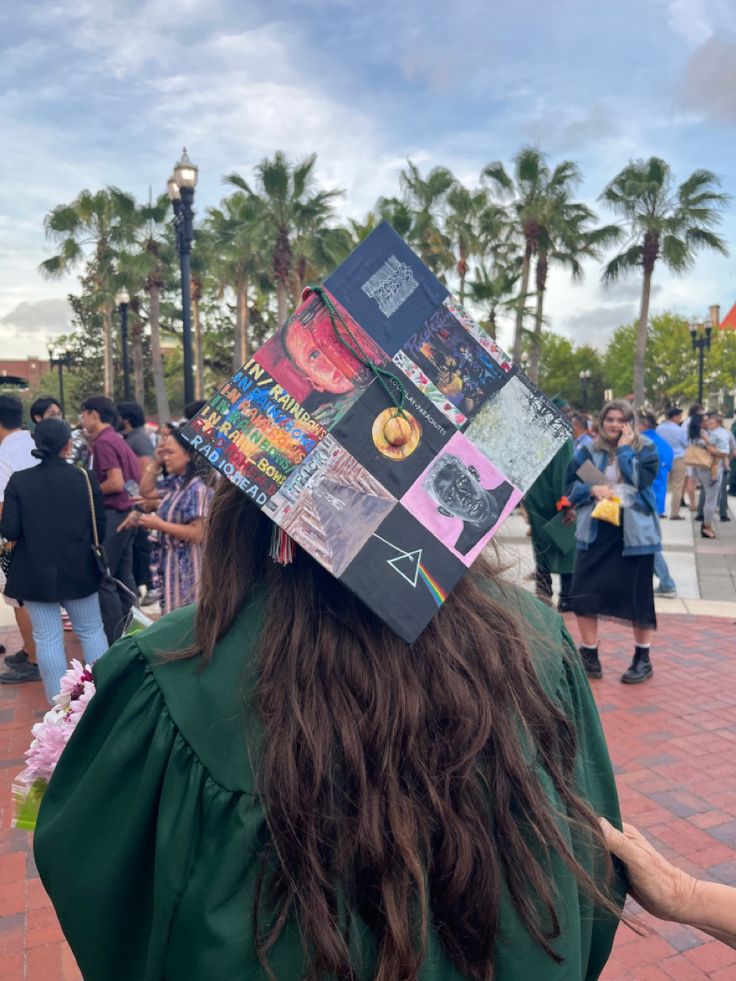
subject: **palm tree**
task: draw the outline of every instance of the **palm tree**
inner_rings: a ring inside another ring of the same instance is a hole
[[[720,187],[719,179],[710,171],[701,169],[695,171],[676,188],[670,166],[663,160],[653,156],[648,160],[631,161],[606,187],[600,198],[623,219],[628,235],[627,247],[608,263],[603,272],[603,282],[610,283],[634,269],[642,269],[642,289],[634,358],[634,403],[639,408],[644,402],[644,370],[652,276],[658,258],[675,275],[682,275],[692,267],[697,253],[704,248],[728,255],[725,241],[712,230],[721,221],[721,213],[730,197],[716,189]]]
[[[326,276],[347,257],[354,246],[353,237],[349,229],[343,226],[333,226],[326,224],[328,215],[313,214],[301,221],[293,246],[293,258],[292,291],[295,302],[298,302],[304,288],[309,282]]]
[[[615,224],[596,228],[593,224],[596,217],[593,211],[583,204],[571,201],[566,189],[548,198],[538,238],[535,274],[536,296],[534,331],[531,337],[530,352],[529,376],[536,384],[538,377],[542,332],[544,303],[550,265],[554,264],[566,267],[575,283],[583,279],[582,261],[586,258],[599,258],[602,249],[618,241],[622,232]]]
[[[121,229],[127,227],[136,205],[131,197],[113,189],[107,188],[93,193],[84,189],[71,204],[57,206],[44,219],[46,237],[59,246],[59,253],[40,263],[39,270],[44,277],[59,278],[88,259],[88,271],[103,319],[103,392],[110,397],[113,392],[113,325],[112,318],[116,261]]]
[[[145,377],[143,343],[143,337],[144,327],[139,296],[131,295],[129,304],[130,326],[130,338],[133,368],[133,378],[134,398],[141,406],[145,406]]]
[[[354,245],[362,241],[376,229],[379,219],[376,210],[368,213],[364,221],[350,218],[349,223]]]
[[[148,298],[148,318],[150,333],[152,372],[157,413],[159,422],[168,421],[171,417],[165,381],[160,328],[161,293],[165,285],[165,269],[174,265],[173,251],[170,240],[170,224],[167,219],[171,203],[167,194],[161,194],[156,201],[136,207],[131,221],[126,231],[126,240],[120,252],[118,266],[119,275],[133,292],[144,291]],[[122,193],[113,189],[114,194]]]
[[[237,191],[223,200],[219,208],[209,208],[204,227],[208,236],[211,261],[211,272],[218,280],[221,291],[230,286],[235,295],[235,324],[232,364],[234,371],[247,361],[249,354],[249,334],[250,318],[249,291],[264,272],[262,256],[267,253],[264,223],[264,203],[258,196]]]
[[[409,241],[415,247],[424,263],[441,279],[454,263],[450,239],[443,231],[447,194],[455,183],[455,178],[447,168],[435,167],[424,178],[413,162],[409,160],[406,169],[400,173],[399,178],[403,194],[403,202],[412,217]],[[394,228],[399,234],[403,234],[399,228]]]
[[[487,193],[484,189],[470,190],[457,181],[447,192],[446,198],[449,209],[445,224],[445,230],[452,243],[456,258],[455,271],[459,280],[459,297],[461,304],[465,301],[466,280],[470,270],[469,261],[472,257],[481,255],[483,247],[483,230],[481,226],[482,217],[487,219],[488,211]]]
[[[387,221],[402,238],[412,241],[412,230],[414,222],[414,215],[410,206],[405,202],[395,197],[382,197],[377,201],[374,211],[376,220],[373,227],[380,221]]]
[[[513,361],[519,362],[522,351],[524,313],[529,290],[529,283],[532,259],[536,256],[542,231],[545,213],[550,198],[575,186],[580,180],[578,167],[570,161],[564,161],[550,171],[543,154],[535,148],[525,147],[514,157],[512,174],[508,173],[501,162],[494,162],[484,168],[481,175],[504,200],[510,201],[514,219],[523,239],[522,263],[519,304],[517,309],[513,349]]]
[[[316,161],[315,153],[295,165],[290,163],[281,151],[277,151],[273,159],[264,158],[256,167],[256,191],[252,190],[249,184],[237,173],[229,174],[224,181],[254,198],[259,198],[262,206],[262,221],[267,249],[271,257],[270,274],[276,285],[278,322],[282,324],[286,319],[288,311],[288,298],[294,270],[293,244],[296,238],[311,223],[326,224],[332,215],[334,201],[344,193],[340,190],[315,191],[314,169]]]
[[[471,300],[486,312],[486,317],[479,322],[495,340],[497,336],[498,323],[497,318],[500,310],[518,310],[518,285],[521,272],[518,262],[511,265],[496,263],[490,269],[481,261],[476,268],[476,278],[468,283]]]

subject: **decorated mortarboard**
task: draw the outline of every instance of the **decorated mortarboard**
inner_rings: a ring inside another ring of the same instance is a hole
[[[183,435],[219,472],[238,486],[279,528],[350,589],[408,643],[414,641],[532,483],[569,437],[569,425],[559,411],[459,304],[388,224],[384,223],[368,236],[322,285],[306,289],[300,305],[283,326],[242,366],[183,430]]]

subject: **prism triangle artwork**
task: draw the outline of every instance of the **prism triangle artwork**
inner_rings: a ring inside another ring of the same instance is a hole
[[[569,426],[557,409],[467,313],[388,224],[381,223],[322,285],[308,288],[288,321],[228,380],[183,430],[185,438],[223,475],[409,644],[415,640],[542,470],[569,438]]]

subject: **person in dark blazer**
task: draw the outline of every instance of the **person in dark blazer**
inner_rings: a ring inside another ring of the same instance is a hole
[[[93,550],[92,517],[87,480],[83,471],[66,463],[72,450],[71,429],[63,419],[49,418],[39,423],[33,435],[37,448],[31,452],[42,461],[40,465],[14,473],[7,485],[0,527],[0,535],[16,543],[4,593],[12,598],[22,599],[31,619],[40,672],[49,702],[59,691],[60,681],[67,667],[63,638],[61,604],[66,609],[82,645],[85,662],[92,665],[107,649],[108,645],[101,617],[98,593],[101,575]],[[105,524],[104,502],[95,475],[89,473],[96,517],[98,540],[104,540]]]

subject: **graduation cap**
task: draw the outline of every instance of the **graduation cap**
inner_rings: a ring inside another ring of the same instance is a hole
[[[280,528],[358,596],[409,644],[418,636],[521,497],[569,436],[569,426],[558,410],[466,312],[387,223],[380,224],[321,286],[306,289],[301,303],[283,326],[235,373],[181,433],[221,473],[239,487]]]

